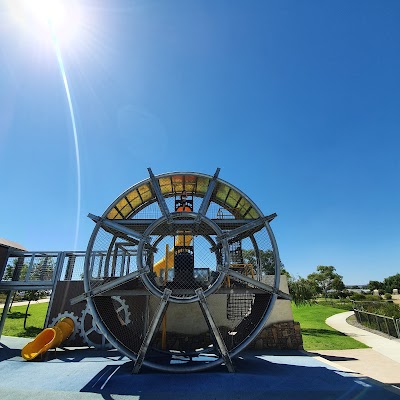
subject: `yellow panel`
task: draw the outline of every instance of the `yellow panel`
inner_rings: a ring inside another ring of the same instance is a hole
[[[210,179],[201,177],[200,176],[197,180],[197,186],[196,193],[201,195],[202,194],[204,195],[207,191],[209,185]]]
[[[138,197],[131,201],[131,203],[133,210],[135,210],[140,206],[143,204],[141,199],[138,195]]]
[[[148,185],[146,183],[138,188],[138,190],[143,200],[143,202],[146,202],[152,198],[152,194]]]
[[[124,198],[122,198],[116,205],[116,207],[120,210],[128,204],[127,200]]]
[[[184,187],[187,192],[194,192],[194,190],[196,186],[196,177],[193,175],[185,175],[184,178],[184,183],[185,183]]]
[[[257,212],[253,207],[248,214],[247,214],[245,218],[248,219],[254,219],[259,218],[259,216]]]
[[[138,197],[139,199],[138,191],[135,189],[126,196],[130,202],[131,202],[137,199]]]
[[[118,215],[117,210],[116,211],[114,207],[108,214],[107,217],[109,219],[115,219],[116,215]]]
[[[122,216],[118,213],[118,209],[117,211],[114,207],[114,209],[116,212],[116,214],[114,218],[112,219],[123,219]]]
[[[126,218],[133,210],[129,203],[127,203],[127,205],[120,210],[121,212],[124,216]]]
[[[122,214],[125,218],[131,211],[132,213],[132,209],[128,202],[125,198],[123,198],[117,203],[116,207]]]
[[[217,199],[220,201],[224,202],[227,195],[229,191],[229,187],[226,185],[219,184],[215,195],[216,199]]]
[[[169,177],[165,178],[161,178],[157,181],[159,181],[159,184],[162,194],[171,193],[172,193],[173,189],[172,191],[171,178]]]
[[[239,214],[243,216],[248,209],[249,209],[250,205],[248,201],[246,199],[242,198],[236,208],[236,209],[239,213]]]
[[[183,176],[181,175],[176,175],[171,177],[172,181],[173,191],[179,193],[183,191],[184,190],[183,185]]]
[[[240,194],[232,190],[231,190],[228,197],[226,201],[226,204],[230,206],[228,207],[234,208],[236,205],[241,196],[240,195]]]

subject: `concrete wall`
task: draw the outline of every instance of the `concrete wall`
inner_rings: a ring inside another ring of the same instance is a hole
[[[265,328],[273,324],[289,321],[293,321],[293,315],[291,307],[291,302],[288,300],[279,300],[279,298],[276,302],[274,307],[266,323]],[[281,275],[279,289],[285,293],[289,293],[287,281],[287,275]],[[267,276],[265,282],[273,286],[273,280],[274,276]]]
[[[198,302],[183,304],[170,303],[167,311],[167,331],[183,334],[193,335],[208,332],[208,328]],[[227,319],[227,299],[228,295],[224,294],[217,294],[207,297],[207,303],[217,326],[234,327],[238,321]],[[277,300],[265,326],[266,327],[280,322],[293,321],[293,316],[289,300]],[[161,300],[152,296],[150,299],[149,307],[150,317],[152,318]],[[287,277],[282,274],[279,289],[288,293]],[[264,282],[273,285],[274,276],[269,276],[264,278]]]

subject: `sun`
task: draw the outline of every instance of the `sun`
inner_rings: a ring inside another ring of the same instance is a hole
[[[9,5],[12,15],[21,27],[36,39],[43,39],[47,40],[50,37],[55,38],[64,45],[77,44],[82,38],[83,31],[82,27],[83,21],[82,7],[79,7],[78,0],[9,0]]]

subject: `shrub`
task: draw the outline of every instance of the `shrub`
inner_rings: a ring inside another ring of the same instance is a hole
[[[382,301],[382,298],[380,296],[370,295],[366,295],[365,298],[365,300],[370,301]]]
[[[365,300],[366,299],[366,295],[365,295],[361,293],[353,293],[350,297],[352,300],[357,301]]]
[[[384,296],[385,299],[388,300],[392,299],[392,295],[389,293],[385,293]]]

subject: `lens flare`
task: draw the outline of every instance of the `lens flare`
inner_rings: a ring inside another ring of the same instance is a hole
[[[50,40],[54,48],[67,100],[71,122],[74,141],[77,179],[77,201],[76,222],[74,242],[74,250],[76,250],[78,241],[80,224],[81,196],[81,182],[80,159],[78,135],[76,125],[74,109],[61,50],[61,45],[64,47],[68,46],[79,37],[81,25],[81,17],[80,8],[75,0],[10,0],[9,5],[11,12],[21,29],[36,40],[45,42]]]
[[[82,30],[83,21],[82,8],[78,6],[77,1],[72,0],[68,1],[56,0],[9,0],[9,6],[14,17],[18,22],[20,26],[38,39],[45,39],[49,36],[49,28],[57,35],[57,39],[65,45],[70,46],[74,45],[77,41],[82,39],[83,29]]]

